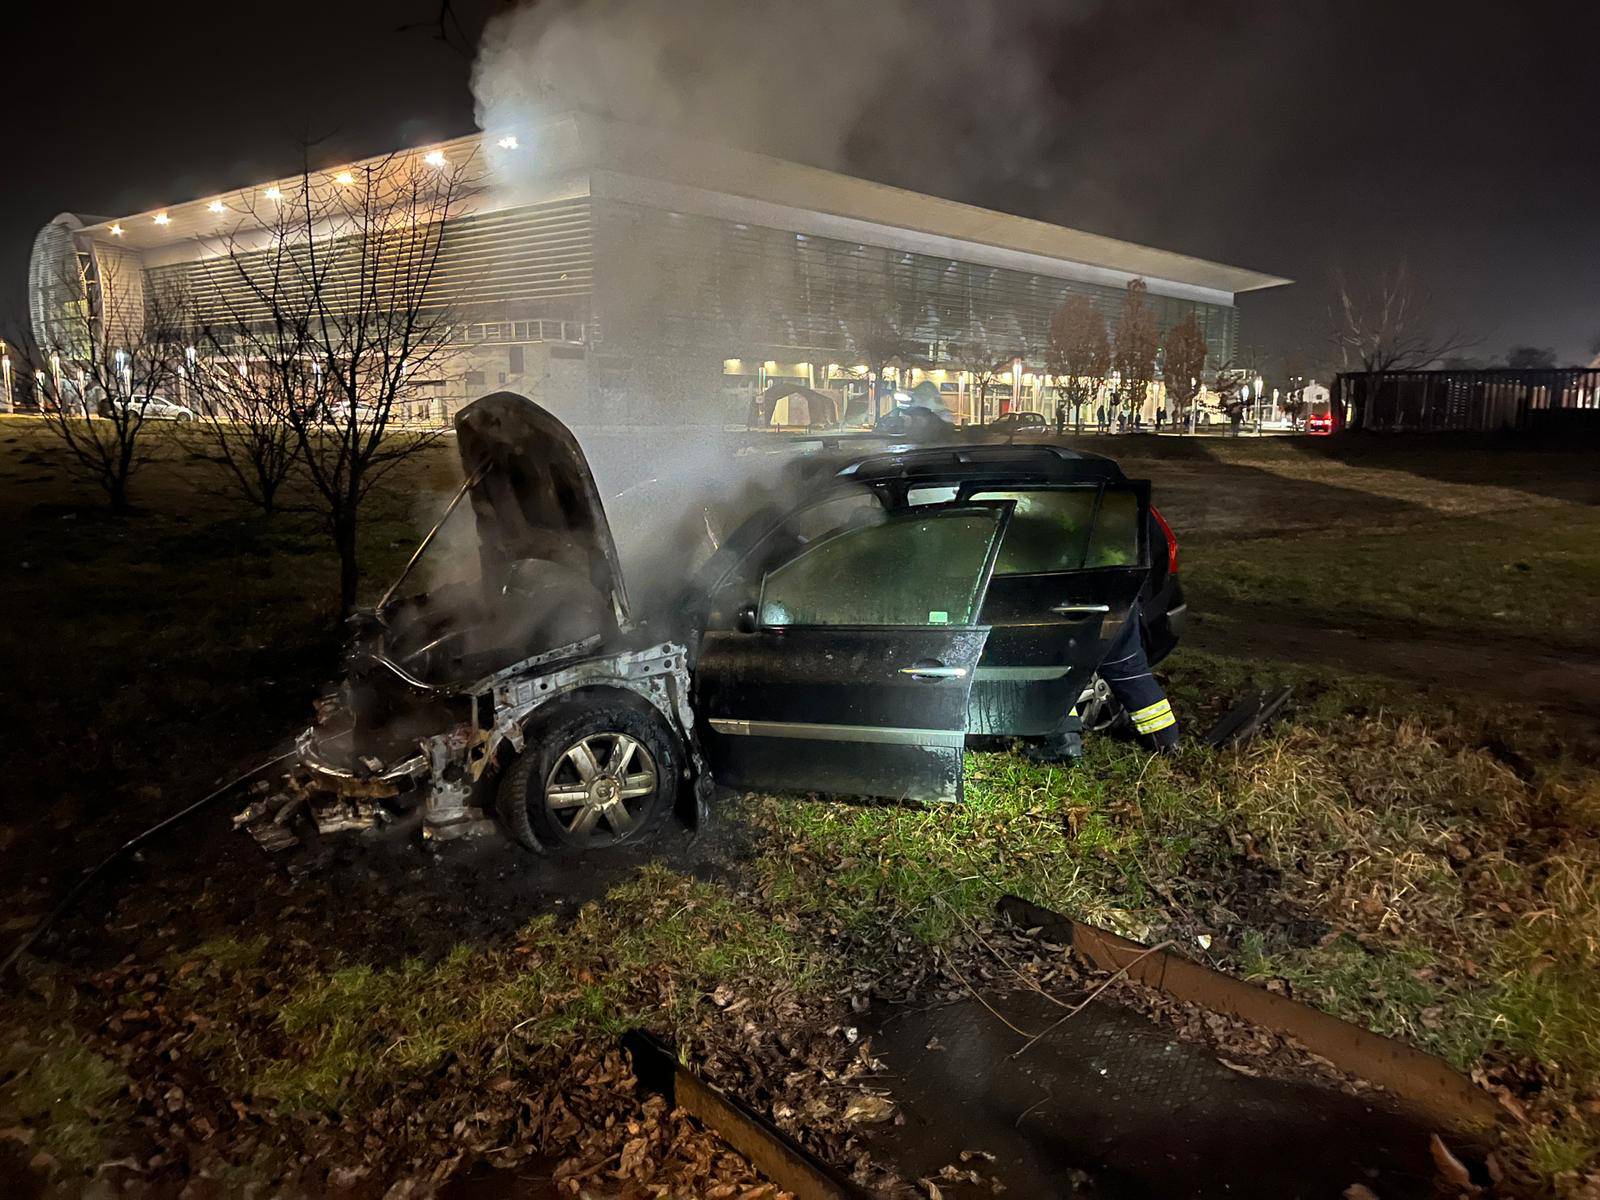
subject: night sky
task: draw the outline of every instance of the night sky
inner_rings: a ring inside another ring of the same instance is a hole
[[[1009,55],[947,71],[927,54],[930,30],[881,50],[881,102],[865,106],[842,151],[852,173],[1298,279],[1295,286],[1242,299],[1242,342],[1276,358],[1299,349],[1312,364],[1325,359],[1329,269],[1360,273],[1405,257],[1432,293],[1441,323],[1480,339],[1468,353],[1491,360],[1516,343],[1554,348],[1563,362],[1587,361],[1600,334],[1600,100],[1593,61],[1600,25],[1590,6],[1349,0],[1133,0],[1061,6],[1071,19],[1017,17],[1016,46],[1047,84],[1036,113],[1041,130],[1024,163],[983,154],[985,83],[1010,69]],[[22,5],[6,25],[6,202],[0,232],[0,312],[11,323],[25,313],[25,268],[33,232],[59,210],[116,216],[294,171],[308,129],[326,163],[462,133],[474,127],[469,55],[433,37],[434,0],[365,5],[279,0],[270,11],[171,1],[156,6]],[[463,0],[456,5],[470,46],[497,3]],[[887,142],[904,143],[908,114],[934,136],[915,139],[915,153],[885,152]],[[816,54],[815,87],[829,88],[830,55]]]

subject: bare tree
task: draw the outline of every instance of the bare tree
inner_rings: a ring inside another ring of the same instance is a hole
[[[1135,413],[1143,404],[1156,377],[1156,360],[1159,349],[1159,337],[1154,316],[1147,299],[1148,288],[1144,280],[1136,278],[1128,282],[1114,337],[1114,364],[1118,377],[1118,406],[1126,409],[1130,424]]]
[[[981,331],[977,331],[967,341],[950,345],[948,349],[949,357],[967,371],[970,378],[980,425],[988,420],[987,400],[990,391],[1001,376],[1011,367],[1017,352],[1012,348],[1003,346],[984,336]]]
[[[295,465],[299,443],[287,410],[317,392],[316,373],[305,355],[283,353],[289,348],[260,338],[255,349],[275,352],[269,357],[233,358],[231,345],[223,344],[214,330],[206,330],[198,339],[205,349],[205,355],[192,354],[186,370],[190,389],[200,405],[200,422],[238,494],[268,515],[278,509],[280,492]]]
[[[359,580],[359,519],[364,500],[391,469],[433,441],[438,431],[401,423],[419,382],[443,370],[455,353],[453,335],[458,319],[437,276],[449,221],[460,214],[471,193],[473,160],[453,161],[440,154],[399,153],[330,174],[305,169],[297,183],[246,203],[238,222],[211,261],[211,357],[244,365],[240,381],[258,380],[251,396],[287,427],[310,493],[340,557],[340,605],[346,613],[354,607]]]
[[[1330,338],[1342,371],[1378,373],[1418,370],[1475,344],[1459,331],[1441,330],[1431,297],[1419,284],[1403,258],[1391,269],[1380,269],[1366,277],[1353,279],[1337,268],[1332,274],[1333,297],[1329,311]],[[1365,404],[1354,405],[1354,423],[1359,427],[1365,420]],[[1335,405],[1335,421],[1342,424],[1343,413]]]
[[[867,367],[871,390],[872,418],[879,417],[878,403],[879,386],[889,366],[905,364],[913,355],[915,344],[892,313],[878,312],[860,324],[855,338],[856,348]]]
[[[1334,301],[1330,309],[1331,336],[1343,370],[1383,372],[1421,369],[1443,356],[1458,352],[1472,343],[1458,332],[1441,332],[1429,296],[1418,284],[1406,261],[1402,259],[1393,269],[1381,269],[1367,278],[1351,280],[1341,269],[1333,272]]]
[[[1055,379],[1060,401],[1071,407],[1076,427],[1081,433],[1083,409],[1099,395],[1110,370],[1111,356],[1109,336],[1105,320],[1091,302],[1084,297],[1074,296],[1052,315],[1048,333],[1047,368]]]
[[[77,257],[76,277],[51,282],[51,292],[67,302],[51,305],[46,325],[21,339],[43,422],[68,451],[71,469],[96,483],[105,493],[113,511],[130,508],[130,481],[150,456],[152,420],[182,415],[173,395],[182,373],[186,322],[184,298],[175,292],[151,291],[139,266],[112,247],[99,247]]]
[[[1184,426],[1184,419],[1198,392],[1208,353],[1207,343],[1194,312],[1189,312],[1167,333],[1161,369],[1166,393],[1175,422],[1181,430]]]

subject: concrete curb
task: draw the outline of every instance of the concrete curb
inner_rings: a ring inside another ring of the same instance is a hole
[[[1020,927],[1041,929],[1049,939],[1074,949],[1098,969],[1114,972],[1125,969],[1128,977],[1184,1001],[1248,1021],[1292,1038],[1340,1068],[1382,1087],[1410,1107],[1446,1129],[1474,1135],[1486,1133],[1497,1121],[1500,1109],[1495,1100],[1444,1061],[1398,1041],[1364,1029],[1289,998],[1163,950],[1154,951],[1128,939],[1007,894],[998,903],[999,912]]]

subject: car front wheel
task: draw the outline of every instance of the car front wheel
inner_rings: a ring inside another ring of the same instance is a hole
[[[510,766],[500,782],[498,800],[500,815],[514,837],[526,846],[566,853],[582,853],[645,841],[655,834],[675,804],[680,766],[676,739],[660,718],[628,702],[586,697],[563,706],[525,734],[526,749]]]

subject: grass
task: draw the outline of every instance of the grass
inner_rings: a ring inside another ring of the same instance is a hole
[[[79,1032],[69,1022],[46,1021],[27,1031],[9,1030],[13,1035],[0,1058],[0,1113],[10,1122],[38,1133],[33,1149],[68,1164],[92,1164],[103,1160],[129,1109],[121,1098],[129,1082],[124,1072],[109,1059],[86,1048]]]
[[[1334,680],[1283,729],[1238,752],[1190,749],[1175,760],[1152,759],[1126,744],[1097,741],[1081,768],[1063,772],[1004,755],[970,756],[965,806],[924,810],[787,799],[755,800],[752,814],[786,851],[761,861],[783,906],[852,935],[865,947],[891,945],[890,928],[938,945],[985,917],[1007,891],[1151,942],[1174,938],[1185,953],[1251,978],[1281,980],[1299,999],[1437,1054],[1462,1069],[1529,1084],[1538,1110],[1517,1133],[1519,1161],[1545,1177],[1592,1164],[1597,1127],[1580,1103],[1600,1089],[1600,852],[1593,807],[1600,781],[1591,770],[1564,764],[1531,781],[1517,776],[1464,725],[1424,725],[1410,711],[1419,698],[1396,692],[1383,713],[1349,711],[1345,696],[1375,700],[1370,681]],[[1216,680],[1208,670],[1203,680],[1179,679],[1178,696],[1193,695]]]
[[[1342,528],[1253,539],[1202,539],[1191,544],[1185,568],[1194,584],[1189,599],[1203,608],[1234,607],[1273,612],[1280,618],[1347,626],[1373,622],[1416,624],[1457,637],[1540,637],[1558,645],[1600,647],[1600,634],[1588,616],[1600,567],[1600,508],[1571,506],[1554,511],[1544,506],[1482,516],[1430,517],[1393,529]]]
[[[1521,1079],[1534,1111],[1518,1137],[1522,1163],[1548,1180],[1593,1167],[1598,1131],[1580,1103],[1600,1094],[1600,775],[1533,713],[1513,727],[1469,698],[1310,667],[1273,666],[1271,676],[1297,685],[1293,717],[1249,749],[1152,760],[1127,744],[1095,738],[1080,768],[1042,768],[1006,754],[969,755],[965,805],[927,810],[749,796],[730,816],[759,830],[755,857],[732,865],[727,882],[704,883],[656,866],[633,877],[564,925],[539,917],[508,938],[380,967],[269,933],[215,938],[139,967],[126,988],[202,1018],[184,1047],[186,1066],[265,1110],[262,1147],[293,1157],[307,1133],[371,1112],[474,1103],[501,1073],[539,1070],[550,1054],[641,1021],[669,1033],[689,1028],[721,994],[825,996],[862,972],[961,937],[1009,891],[1151,941],[1174,937],[1187,951],[1253,978],[1283,980],[1300,998],[1500,1079]],[[135,488],[136,513],[112,520],[70,479],[37,428],[0,421],[0,548],[16,566],[8,598],[20,635],[0,644],[0,675],[15,710],[29,713],[6,741],[8,878],[23,902],[57,848],[113,839],[301,720],[311,691],[335,670],[334,561],[318,530],[291,515],[261,520],[216,494],[214,470],[177,437]],[[1583,622],[1600,570],[1588,461],[1500,453],[1401,455],[1382,446],[1344,458],[1282,442],[1248,446],[1174,444],[1149,465],[1164,512],[1184,537],[1186,582],[1196,608],[1233,604],[1304,619],[1420,620],[1461,638],[1511,630],[1571,645],[1596,644]],[[85,1008],[65,1017],[31,1001],[5,1015],[0,1126],[22,1123],[62,1162],[90,1168],[129,1137],[139,1065],[117,1066],[124,1049]],[[368,569],[374,586],[399,564],[449,464],[441,454],[418,462],[370,512]],[[1190,721],[1261,678],[1253,662],[1183,650],[1171,666],[1173,702]],[[1227,534],[1228,521],[1253,522],[1248,539]]]
[[[265,518],[242,507],[223,487],[222,471],[204,457],[200,435],[163,429],[157,456],[136,478],[133,513],[114,517],[91,486],[74,480],[48,431],[37,420],[0,418],[0,542],[13,635],[0,640],[0,682],[9,708],[30,716],[11,725],[0,754],[8,785],[0,804],[0,847],[40,868],[59,852],[111,844],[173,808],[171,797],[200,793],[235,762],[255,757],[301,722],[316,688],[335,673],[339,644],[336,555],[314,520],[288,512]],[[435,455],[406,464],[394,494],[374,498],[364,532],[369,588],[388,577],[412,549],[414,494],[432,490],[444,461]],[[75,830],[70,840],[33,816],[35,799],[50,796],[52,820]]]
[[[652,865],[581,910],[573,924],[561,929],[548,914],[529,923],[503,948],[461,945],[435,962],[412,959],[385,969],[362,964],[284,972],[280,963],[256,961],[243,972],[229,973],[228,994],[214,1017],[246,1059],[238,1084],[244,1091],[268,1097],[289,1113],[365,1107],[450,1061],[473,1064],[470,1074],[479,1079],[544,1047],[583,1037],[613,1037],[638,1023],[681,1027],[718,985],[808,990],[824,984],[831,965],[767,915],[752,910],[721,885],[699,882]],[[202,956],[225,963],[249,958],[221,942],[202,949]],[[253,998],[264,988],[274,993],[264,1022]]]

